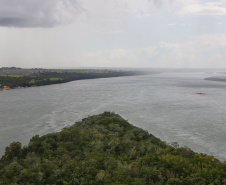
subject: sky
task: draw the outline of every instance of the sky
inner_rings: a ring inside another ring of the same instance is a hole
[[[0,0],[0,67],[47,68],[115,67],[150,68],[226,68],[226,0]]]

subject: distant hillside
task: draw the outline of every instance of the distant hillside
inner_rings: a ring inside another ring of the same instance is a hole
[[[102,114],[86,118],[69,127],[64,128],[61,132],[53,133],[40,137],[37,135],[33,137],[28,145],[22,148],[20,142],[13,142],[6,149],[5,154],[0,161],[0,184],[41,184],[72,185],[76,184],[91,185],[93,184],[104,185],[156,185],[165,184],[169,185],[174,184],[189,185],[226,184],[226,163],[223,163],[211,156],[204,154],[198,154],[186,147],[179,147],[177,143],[167,144],[146,131],[130,124],[118,115],[110,112],[106,112]]]

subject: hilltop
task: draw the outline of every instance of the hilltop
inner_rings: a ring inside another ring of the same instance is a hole
[[[122,185],[144,185],[179,184],[188,185],[195,184],[199,185],[212,184],[226,184],[226,163],[220,161],[212,156],[196,153],[187,147],[181,147],[176,143],[167,144],[146,131],[132,125],[115,113],[106,112],[100,115],[90,116],[80,121],[69,127],[64,128],[61,132],[47,134],[41,137],[37,135],[32,137],[28,145],[23,147],[20,142],[13,142],[7,147],[5,152],[0,161],[0,184],[62,184],[80,184],[89,185],[93,184]]]

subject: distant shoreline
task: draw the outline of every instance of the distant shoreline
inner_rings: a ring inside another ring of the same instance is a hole
[[[214,77],[210,77],[203,79],[206,80],[213,81],[226,82],[226,76],[212,76]]]
[[[0,91],[30,87],[44,86],[46,85],[59,84],[68,82],[72,81],[88,79],[107,78],[115,77],[128,76],[144,75],[153,74],[157,74],[157,72],[145,71],[133,71],[111,70],[60,70],[38,69],[22,69],[18,68],[14,69],[8,68],[6,69],[0,68]]]

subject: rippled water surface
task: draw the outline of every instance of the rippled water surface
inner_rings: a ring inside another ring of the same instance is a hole
[[[131,123],[148,131],[165,141],[170,142],[177,141],[181,146],[185,145],[197,152],[208,153],[222,160],[226,160],[226,83],[202,80],[210,75],[203,73],[188,73],[184,74],[176,73],[162,74],[141,76],[110,78],[106,79],[81,80],[62,84],[30,88],[20,89],[0,92],[0,156],[4,153],[4,148],[13,141],[19,141],[23,144],[27,144],[30,138],[36,134],[42,135],[47,133],[59,131],[64,127],[70,125],[86,116],[101,113],[105,111],[113,111],[119,114]],[[205,95],[196,94],[196,93],[205,93]]]

